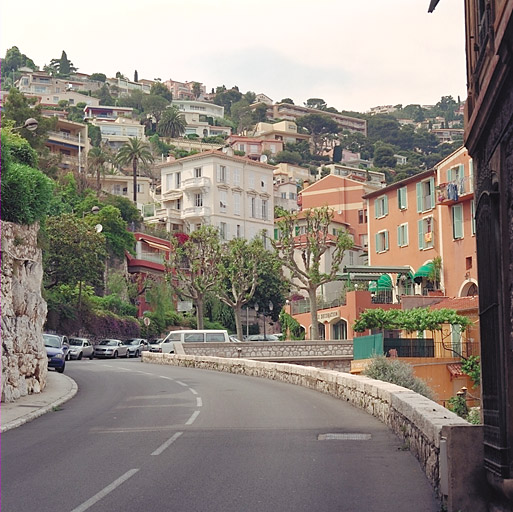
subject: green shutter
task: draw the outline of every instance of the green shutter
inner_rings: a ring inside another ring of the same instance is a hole
[[[398,226],[397,229],[397,243],[400,248],[402,245],[402,231],[401,226]]]
[[[384,232],[384,243],[385,245],[384,250],[388,250],[389,248],[389,241],[388,230]]]
[[[379,214],[378,209],[379,200],[375,198],[374,205],[375,218],[379,218]]]
[[[375,252],[378,253],[380,252],[379,241],[379,234],[375,234]]]
[[[383,198],[383,215],[387,215],[388,213],[388,196],[385,195]]]
[[[419,212],[419,213],[423,211],[422,190],[422,184],[417,182],[416,186],[416,190],[417,208],[417,212]]]
[[[423,220],[419,220],[418,223],[418,237],[419,249],[424,249],[424,225]]]
[[[462,205],[456,205],[452,207],[452,213],[453,235],[453,239],[459,239],[463,238],[463,216]]]
[[[430,209],[434,208],[435,206],[435,189],[434,178],[430,178],[429,182],[430,184],[430,196],[431,200]]]
[[[404,245],[408,245],[409,242],[408,237],[408,224],[405,224],[403,227],[403,239]]]
[[[278,235],[279,233],[278,228],[275,228],[274,231],[274,240],[278,240],[279,236]]]

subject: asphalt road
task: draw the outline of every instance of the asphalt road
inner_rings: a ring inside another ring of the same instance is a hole
[[[379,421],[342,401],[297,386],[260,379],[208,371],[147,364],[134,359],[69,361],[65,372],[78,383],[79,391],[75,397],[60,408],[18,428],[2,434],[1,453],[1,512],[161,512],[285,512],[338,512],[438,512],[439,505],[418,463],[395,436]]]

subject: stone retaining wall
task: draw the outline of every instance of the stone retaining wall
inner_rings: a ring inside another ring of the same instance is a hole
[[[448,458],[444,446],[441,457],[441,445],[446,443],[441,431],[449,432],[451,428],[457,427],[465,434],[461,444],[465,452],[472,450],[480,427],[474,427],[455,414],[434,402],[405,388],[396,385],[374,380],[367,377],[334,371],[296,365],[236,358],[226,358],[186,355],[174,355],[143,352],[143,362],[206,369],[251,376],[261,377],[299,385],[322,392],[346,401],[376,417],[388,426],[399,437],[419,461],[427,477],[440,497],[447,503],[447,493],[452,493],[451,489],[443,491],[449,477],[453,486],[458,474],[458,456],[452,454]],[[460,502],[452,500],[453,510],[467,510]],[[459,481],[458,488],[462,494],[460,487],[468,484]],[[474,502],[475,512],[482,509]]]
[[[46,318],[47,306],[41,295],[41,285],[43,273],[41,249],[37,247],[38,224],[30,226],[22,226],[8,222],[1,221],[1,259],[2,263],[1,276],[1,373],[2,379],[1,402],[10,402],[28,394],[37,393],[45,388],[47,376],[47,357],[42,338],[42,329]]]

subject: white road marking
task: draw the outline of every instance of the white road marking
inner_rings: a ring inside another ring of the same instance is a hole
[[[185,387],[189,387],[188,386],[187,384],[177,380],[176,382],[180,385]]]
[[[72,510],[72,512],[84,512],[92,506],[110,493],[131,477],[139,471],[139,469],[132,469],[126,473],[106,487],[98,493],[82,504],[78,507]]]
[[[155,456],[159,455],[166,449],[184,433],[182,432],[177,432],[167,441],[163,444],[156,450],[150,455]]]
[[[198,393],[195,389],[191,388],[189,388],[191,392],[195,395],[199,394]]]
[[[191,425],[193,423],[200,413],[200,411],[195,411],[191,416],[189,419],[185,424],[187,425]]]
[[[172,381],[175,379],[165,376],[159,376],[160,378],[168,380],[172,380]]]
[[[201,407],[202,405],[202,401],[201,397],[197,397],[196,399],[197,403],[197,407]]]

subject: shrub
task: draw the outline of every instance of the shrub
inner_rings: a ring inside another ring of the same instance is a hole
[[[398,359],[392,358],[387,358],[384,356],[374,356],[369,366],[364,370],[363,374],[371,378],[395,384],[407,388],[428,398],[433,399],[434,395],[432,391],[425,382],[414,375],[412,366]]]
[[[12,163],[7,170],[2,173],[2,190],[1,213],[1,219],[19,224],[24,224],[29,225],[44,218],[47,214],[48,208],[52,198],[53,186],[53,181],[38,170],[23,164]]]

